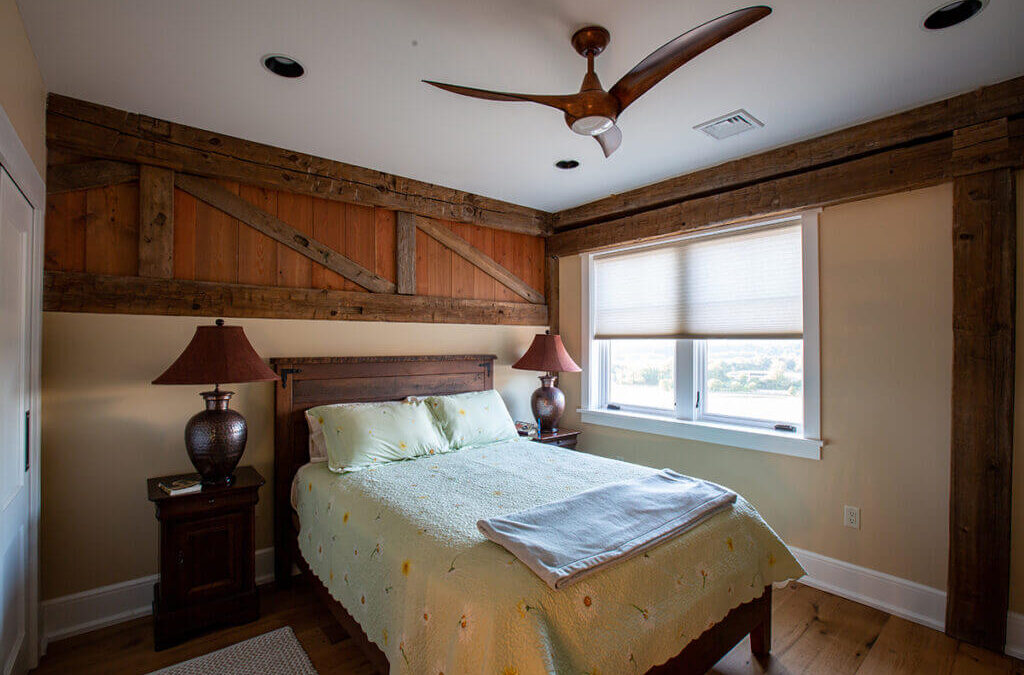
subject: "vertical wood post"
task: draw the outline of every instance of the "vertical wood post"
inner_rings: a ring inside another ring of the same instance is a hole
[[[173,213],[174,193],[174,175],[172,170],[146,165],[140,165],[139,170],[139,207],[140,211],[139,232],[139,276],[165,278],[171,278],[173,274],[173,251],[174,229]]]
[[[549,328],[552,334],[559,334],[559,261],[557,257],[549,255],[545,255],[545,269],[546,301],[548,306]]]
[[[396,279],[397,293],[405,295],[414,295],[416,291],[416,231],[415,216],[410,213],[398,211],[396,218]]]
[[[1016,241],[1014,178],[1011,169],[1000,169],[954,178],[953,271],[953,345],[950,522],[950,540],[946,634],[1002,653],[1006,636],[1010,557],[1012,441],[1013,437]]]

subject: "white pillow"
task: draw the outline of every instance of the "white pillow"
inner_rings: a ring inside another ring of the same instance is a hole
[[[336,472],[347,472],[379,464],[449,451],[449,444],[423,402],[387,401],[319,406],[308,411],[319,423],[327,453],[329,469]]]
[[[322,462],[327,461],[327,451],[321,424],[323,420],[317,416],[311,415],[308,409],[305,414],[306,419],[309,429],[309,454],[310,462]]]
[[[426,402],[453,449],[486,444],[507,440],[517,440],[519,436],[514,423],[500,395],[494,390],[489,390],[444,396],[432,396],[427,398]]]

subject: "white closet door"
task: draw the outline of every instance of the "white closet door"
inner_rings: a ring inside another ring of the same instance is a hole
[[[29,485],[27,468],[28,352],[28,294],[29,248],[33,210],[5,170],[0,167],[0,611],[0,671],[5,675],[25,672],[27,668],[28,634],[27,625],[27,594],[29,567]]]

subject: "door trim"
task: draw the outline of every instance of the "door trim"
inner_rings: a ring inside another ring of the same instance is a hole
[[[30,669],[35,667],[41,654],[41,638],[39,604],[39,573],[40,463],[40,406],[41,376],[40,363],[42,320],[42,275],[44,248],[44,225],[46,206],[46,194],[45,181],[21,141],[2,105],[0,105],[0,163],[33,207],[33,220],[30,234],[28,268],[28,355],[29,361],[27,386],[30,415],[29,429],[30,439],[29,455],[30,467],[28,479],[29,499],[28,544],[29,548],[27,602],[27,655]]]

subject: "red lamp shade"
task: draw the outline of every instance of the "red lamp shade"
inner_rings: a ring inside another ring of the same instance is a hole
[[[578,372],[582,369],[575,363],[566,350],[559,335],[543,334],[537,334],[527,352],[511,367],[515,369],[551,372]]]
[[[224,326],[222,320],[217,320],[217,325],[198,326],[192,339],[180,356],[167,370],[154,380],[152,384],[223,384],[274,380],[278,377],[260,358],[247,339],[241,326]]]

